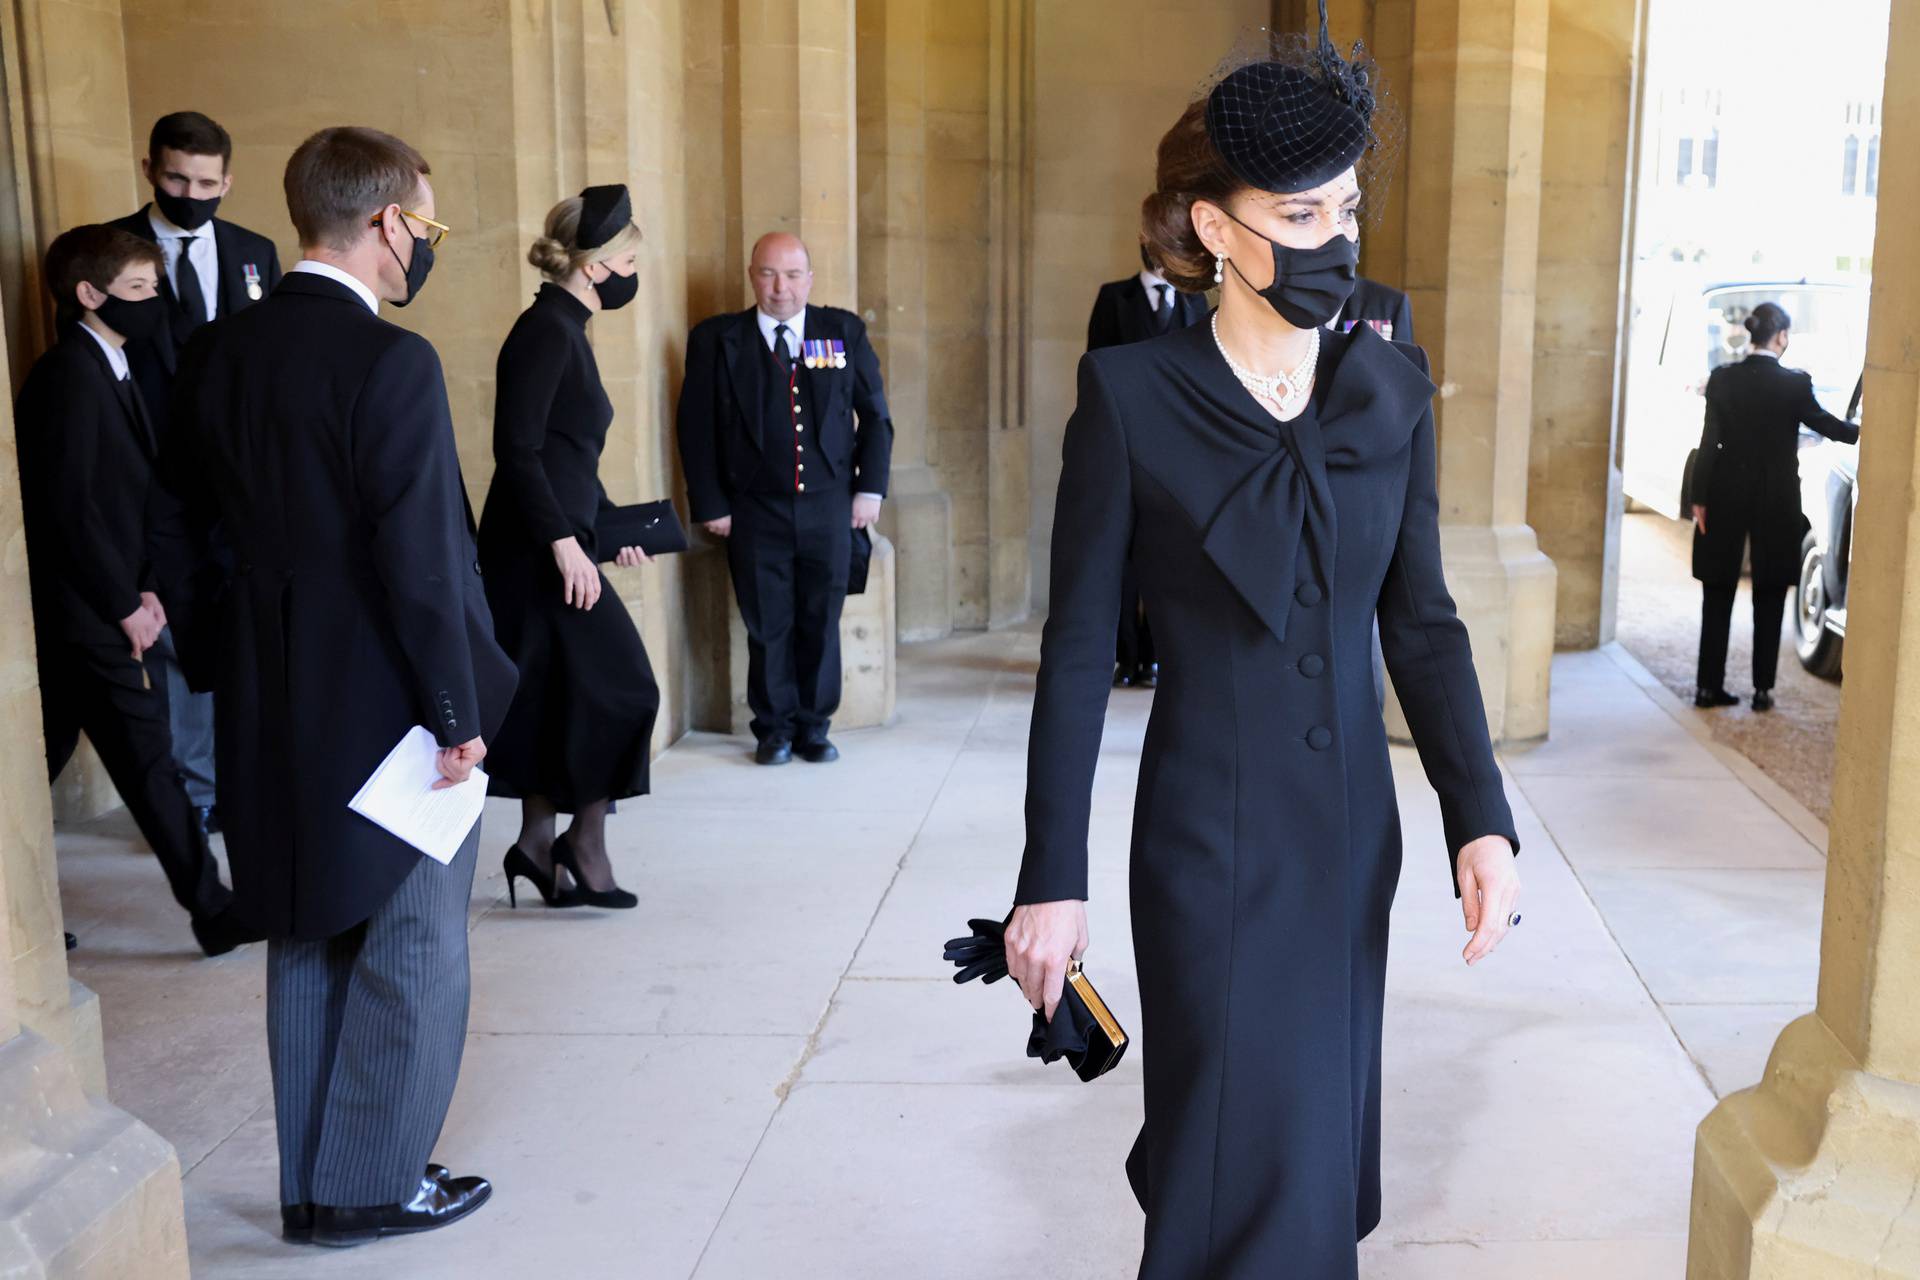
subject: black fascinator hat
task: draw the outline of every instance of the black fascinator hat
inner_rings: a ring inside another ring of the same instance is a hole
[[[1262,31],[1258,42],[1248,42],[1224,63],[1206,99],[1205,122],[1208,136],[1230,171],[1253,188],[1279,194],[1307,191],[1332,180],[1383,144],[1375,122],[1381,103],[1376,67],[1357,42],[1347,57],[1338,52],[1328,33],[1327,0],[1320,0],[1318,40],[1310,40],[1303,34],[1277,35]]]
[[[587,187],[581,194],[582,205],[575,248],[585,250],[596,249],[609,242],[633,220],[629,191],[623,183]]]

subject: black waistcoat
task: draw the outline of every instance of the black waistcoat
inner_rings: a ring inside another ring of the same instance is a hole
[[[752,487],[755,492],[790,493],[826,486],[830,479],[824,467],[818,465],[814,379],[802,360],[794,362],[790,379],[787,363],[769,347],[761,347],[767,371],[759,425],[763,461]]]

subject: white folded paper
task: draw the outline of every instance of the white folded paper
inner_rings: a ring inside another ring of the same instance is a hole
[[[405,735],[351,800],[348,807],[442,864],[449,864],[482,814],[488,783],[487,775],[477,767],[465,782],[435,791],[434,784],[442,778],[437,766],[438,744],[430,730],[417,725]]]

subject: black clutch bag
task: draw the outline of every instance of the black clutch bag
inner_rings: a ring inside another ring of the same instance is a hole
[[[613,508],[601,512],[595,528],[595,540],[599,561],[612,562],[623,547],[638,546],[651,557],[685,551],[690,543],[670,500],[660,501]]]
[[[849,569],[848,594],[853,595],[863,594],[867,587],[872,554],[872,538],[868,529],[856,529],[852,532]]]
[[[1078,960],[1070,966],[1062,996],[1051,1023],[1039,1009],[1034,1012],[1026,1053],[1048,1064],[1064,1057],[1083,1081],[1092,1081],[1115,1067],[1123,1058],[1129,1037],[1086,976]],[[1003,922],[975,918],[968,923],[973,935],[947,941],[943,957],[957,966],[956,985],[980,978],[987,986],[1007,976]]]

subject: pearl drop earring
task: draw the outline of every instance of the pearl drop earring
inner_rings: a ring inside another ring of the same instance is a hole
[[[1222,284],[1224,279],[1224,266],[1227,257],[1223,252],[1216,254],[1216,265],[1213,280],[1216,285]]]

